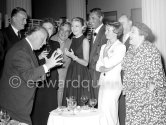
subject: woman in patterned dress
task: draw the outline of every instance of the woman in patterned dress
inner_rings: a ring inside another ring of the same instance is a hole
[[[152,35],[151,31],[145,24],[141,23],[135,23],[132,28],[130,36],[130,42],[131,46],[129,48],[123,61],[122,65],[124,72],[123,84],[124,86],[124,93],[126,96],[126,125],[165,125],[166,123],[166,79],[164,71],[162,66],[161,57],[159,52],[155,45],[151,43],[150,38],[149,36]]]

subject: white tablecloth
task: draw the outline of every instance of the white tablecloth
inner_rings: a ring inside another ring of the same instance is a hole
[[[107,122],[105,117],[104,114],[99,111],[96,110],[94,113],[94,111],[86,110],[81,110],[80,112],[76,112],[76,114],[74,115],[72,115],[72,112],[68,111],[58,112],[57,110],[53,110],[50,114],[48,120],[47,125],[107,125]]]

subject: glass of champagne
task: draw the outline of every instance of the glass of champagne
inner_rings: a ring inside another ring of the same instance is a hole
[[[10,115],[8,114],[6,110],[5,111],[4,109],[3,114],[1,118],[2,123],[5,123],[3,124],[7,125],[7,123],[8,123],[10,119]]]
[[[94,107],[97,103],[97,99],[92,98],[92,99],[89,100],[89,103],[92,108],[92,110],[93,112],[95,108]]]
[[[72,104],[70,106],[73,112],[72,116],[73,115],[75,115],[74,111],[77,105],[77,101],[76,100],[72,100],[70,103]]]
[[[86,95],[82,95],[80,99],[83,104],[83,108],[85,108],[86,104],[87,100],[88,102],[88,97]]]

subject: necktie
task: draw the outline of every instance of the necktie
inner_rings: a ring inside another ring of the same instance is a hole
[[[20,31],[16,32],[18,33],[18,38],[21,39],[21,35]]]

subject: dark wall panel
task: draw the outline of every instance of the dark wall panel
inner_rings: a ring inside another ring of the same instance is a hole
[[[59,17],[65,17],[66,15],[66,0],[32,0],[32,18],[39,19],[41,19],[49,17],[56,19],[59,19]]]

